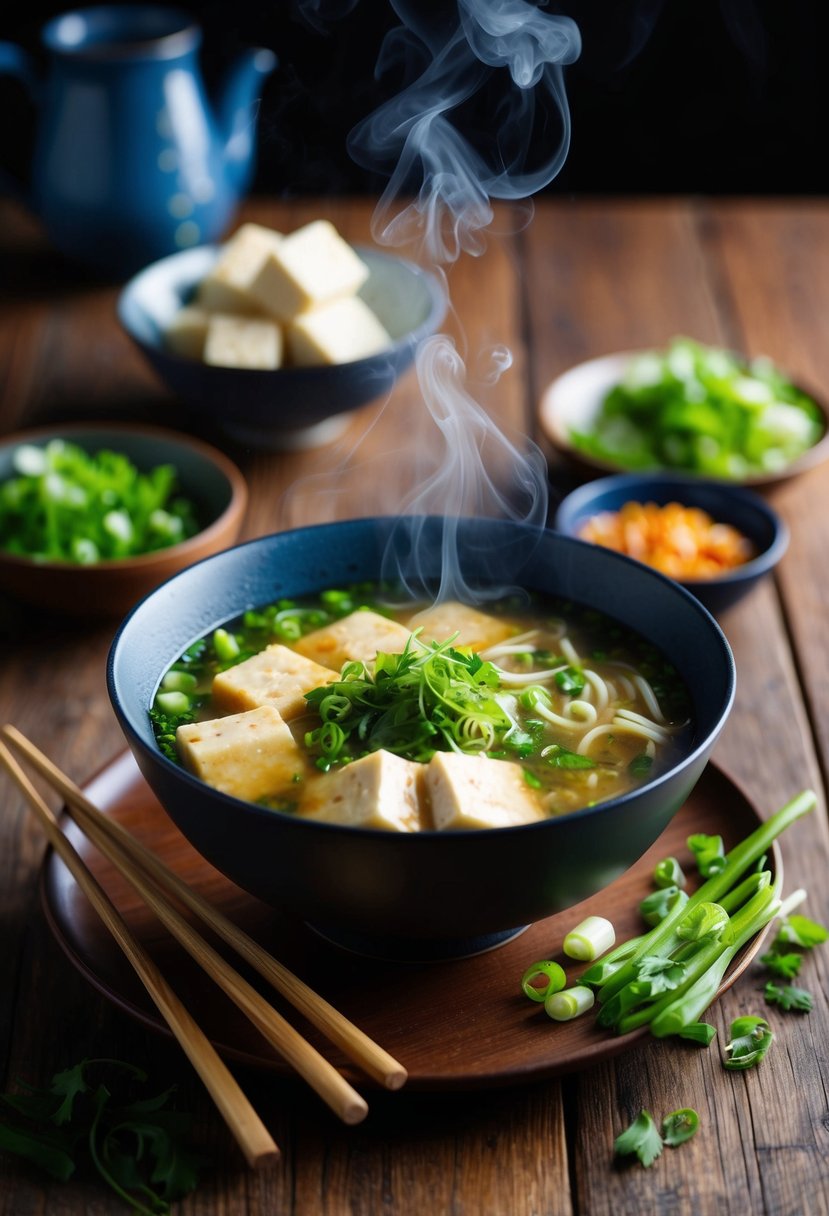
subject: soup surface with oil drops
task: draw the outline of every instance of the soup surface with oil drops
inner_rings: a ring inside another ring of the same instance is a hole
[[[395,602],[388,588],[369,584],[325,591],[313,598],[278,601],[249,612],[191,645],[165,674],[150,712],[158,745],[169,758],[223,792],[270,809],[346,826],[397,831],[448,830],[513,826],[563,814],[618,796],[669,769],[689,750],[693,732],[687,692],[677,672],[653,645],[598,611],[528,593],[473,607],[455,601],[431,605]]]

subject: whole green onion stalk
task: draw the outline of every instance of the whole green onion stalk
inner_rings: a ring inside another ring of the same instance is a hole
[[[767,853],[775,839],[790,825],[815,807],[818,799],[812,790],[803,790],[725,855],[723,867],[715,871],[686,902],[678,901],[650,932],[620,945],[586,971],[579,982],[594,989],[601,1007],[597,1021],[623,1034],[646,1024],[659,1037],[677,1033],[696,1021],[714,999],[727,968],[736,953],[780,911],[779,880],[765,869],[746,875],[746,871]]]

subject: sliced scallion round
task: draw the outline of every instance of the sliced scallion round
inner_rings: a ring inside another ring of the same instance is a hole
[[[593,961],[613,947],[615,943],[615,931],[611,922],[602,917],[589,916],[565,936],[563,950],[568,957],[583,961]]]
[[[592,1008],[595,1000],[593,991],[585,986],[577,985],[563,991],[553,993],[545,999],[544,1008],[549,1017],[557,1021],[564,1021],[571,1020]]]
[[[528,967],[521,979],[521,988],[525,995],[535,1002],[543,1002],[549,996],[563,989],[566,983],[566,976],[564,970],[557,962],[541,960]]]
[[[686,879],[679,862],[675,857],[669,856],[660,861],[655,868],[653,874],[654,883],[659,888],[667,888],[673,886],[680,888],[684,887]]]
[[[229,661],[235,658],[239,655],[240,651],[239,643],[233,634],[222,628],[217,628],[214,632],[212,638],[214,650],[217,658],[221,661]]]
[[[179,715],[188,711],[191,706],[190,698],[182,690],[162,691],[156,695],[155,706],[168,714]]]

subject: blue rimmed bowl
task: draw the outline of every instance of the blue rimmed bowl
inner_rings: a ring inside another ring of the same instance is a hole
[[[676,580],[715,614],[725,610],[752,590],[763,577],[770,573],[784,555],[789,542],[788,530],[782,518],[764,498],[745,488],[678,474],[643,473],[611,476],[586,483],[570,493],[561,501],[554,518],[554,527],[563,534],[578,538],[590,519],[604,512],[617,512],[628,502],[666,504],[673,502],[705,511],[713,520],[736,528],[752,545],[754,556],[742,564],[714,577]]]

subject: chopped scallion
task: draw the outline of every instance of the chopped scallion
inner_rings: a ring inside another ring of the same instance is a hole
[[[525,972],[521,979],[521,989],[528,998],[539,1003],[544,1002],[548,996],[560,991],[566,986],[566,976],[562,967],[554,961],[543,960],[532,964]]]
[[[590,915],[565,936],[562,949],[568,957],[584,961],[593,961],[612,948],[615,943],[615,931],[611,922],[604,918]]]
[[[581,985],[577,985],[568,989],[554,993],[547,997],[544,1003],[545,1010],[552,1020],[565,1021],[571,1020],[588,1011],[594,1004],[595,999],[593,991],[588,987]]]

